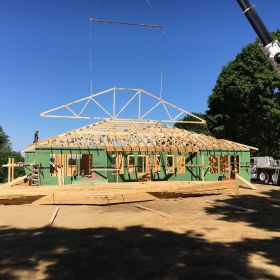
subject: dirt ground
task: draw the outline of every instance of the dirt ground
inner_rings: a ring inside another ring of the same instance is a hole
[[[0,279],[169,279],[280,279],[280,187],[258,185],[258,191],[241,189],[237,196],[216,195],[154,201],[137,203],[143,206],[169,214],[171,218],[164,217],[156,213],[136,208],[134,203],[105,206],[51,206],[20,205],[8,206],[0,205]],[[48,224],[57,207],[59,211],[53,225]],[[238,209],[230,206],[244,207]]]

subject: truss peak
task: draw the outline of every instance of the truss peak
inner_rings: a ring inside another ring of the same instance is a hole
[[[206,124],[205,120],[158,97],[142,89],[130,88],[111,88],[106,90],[99,92],[69,103],[60,106],[41,113],[40,117],[57,118],[82,119],[104,120],[109,119],[113,120],[116,119],[144,120],[154,119],[150,117],[156,113],[156,121],[161,122],[176,122],[198,124]],[[180,120],[186,116],[190,116],[192,120],[184,121]],[[122,118],[125,114],[126,118]],[[97,117],[98,113],[101,116]]]

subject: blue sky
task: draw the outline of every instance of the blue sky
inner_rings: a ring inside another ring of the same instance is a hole
[[[90,95],[89,49],[90,51],[88,18],[93,16],[97,18],[148,23],[161,23],[166,25],[165,35],[161,34],[160,30],[103,24],[93,24],[93,85],[94,93],[114,86],[142,88],[159,96],[160,82],[160,69],[163,61],[163,98],[172,103],[193,112],[204,112],[207,108],[207,99],[211,92],[222,67],[235,57],[247,43],[254,41],[256,36],[235,0],[172,0],[149,0],[154,9],[151,9],[145,0],[107,0],[97,14],[97,8],[103,0],[0,0],[0,33],[1,37],[0,68],[0,91],[1,99],[0,124],[10,136],[14,149],[22,150],[33,141],[33,131],[38,128],[40,138],[46,138],[90,123],[90,121],[80,120],[49,119],[39,117],[39,113],[55,107]],[[268,29],[273,31],[280,27],[279,16],[280,0],[252,0]],[[164,55],[162,60],[162,49],[164,49]]]

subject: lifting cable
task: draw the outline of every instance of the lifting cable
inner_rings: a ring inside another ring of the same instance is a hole
[[[132,22],[116,21],[105,19],[98,19],[91,17],[89,18],[90,46],[90,56],[89,60],[90,68],[90,88],[91,94],[93,91],[93,23],[104,23],[111,24],[126,25],[142,27],[149,28],[157,28],[161,29],[161,35],[162,39],[161,46],[161,57],[160,76],[160,98],[162,98],[163,79],[164,61],[164,42],[165,42],[164,38],[165,32],[164,33],[165,27],[165,25],[161,24],[152,24],[140,23]],[[101,3],[104,4],[105,0]]]
[[[89,38],[90,44],[89,57],[90,82],[90,92],[92,95],[93,91],[93,38],[93,22],[91,21],[89,21]],[[102,0],[98,6],[97,7],[94,13],[94,17],[96,17],[100,11],[101,9],[107,1],[108,0]]]
[[[104,19],[100,19],[92,18],[93,17],[89,18],[89,21],[92,22],[107,23],[112,24],[129,25],[145,27],[158,28],[160,28],[164,29],[165,27],[165,25],[153,24],[138,23],[132,22],[128,22],[116,21]]]
[[[153,7],[149,0],[146,0],[147,3],[149,7],[153,10]]]
[[[104,23],[111,24],[126,25],[142,27],[151,28],[157,28],[161,29],[161,39],[160,62],[160,83],[159,96],[162,100],[163,82],[164,63],[165,53],[165,25],[161,24],[150,24],[131,22],[116,21],[105,19],[99,19],[95,18],[107,0],[103,0],[99,5],[96,10],[94,14],[94,17],[90,17],[89,20],[90,53],[89,57],[90,77],[90,92],[93,93],[93,43],[94,39],[93,34],[93,23]],[[146,0],[147,5],[153,10],[154,10],[153,6],[149,0]],[[205,123],[206,128],[209,134],[210,136],[211,134],[207,125],[207,123]]]
[[[161,31],[161,56],[160,61],[161,59],[160,65],[161,63],[160,68],[160,95],[160,99],[162,99],[163,81],[164,64],[165,48],[165,31],[163,28]]]
[[[89,38],[90,42],[89,59],[90,76],[90,94],[94,93],[93,92],[93,37],[92,26],[92,22],[89,22]]]
[[[160,62],[160,86],[159,95],[160,99],[162,99],[163,81],[164,64],[165,48],[165,28],[162,28],[161,31],[161,46],[160,55],[161,53]],[[150,1],[151,0],[146,0],[147,5],[152,9],[150,10],[154,10],[154,9]]]

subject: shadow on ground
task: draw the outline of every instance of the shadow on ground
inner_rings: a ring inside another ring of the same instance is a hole
[[[4,227],[0,228],[0,279],[78,279],[228,279],[280,279],[263,268],[250,266],[250,255],[257,253],[266,258],[271,265],[280,265],[279,252],[280,237],[267,240],[260,240],[248,239],[233,243],[225,243],[209,242],[201,236],[190,232],[182,234],[137,226],[118,230],[114,228],[80,229],[50,228],[31,229],[25,230],[21,229]]]
[[[251,226],[271,231],[280,231],[280,191],[271,190],[273,191],[264,192],[265,197],[252,195],[238,195],[227,199],[219,200],[221,199],[214,200],[218,203],[220,202],[249,209],[256,210],[256,212],[252,213],[222,205],[217,204],[206,208],[206,212],[209,214],[219,214],[223,216],[219,219],[221,220],[233,222],[240,222],[240,221],[248,223]]]

